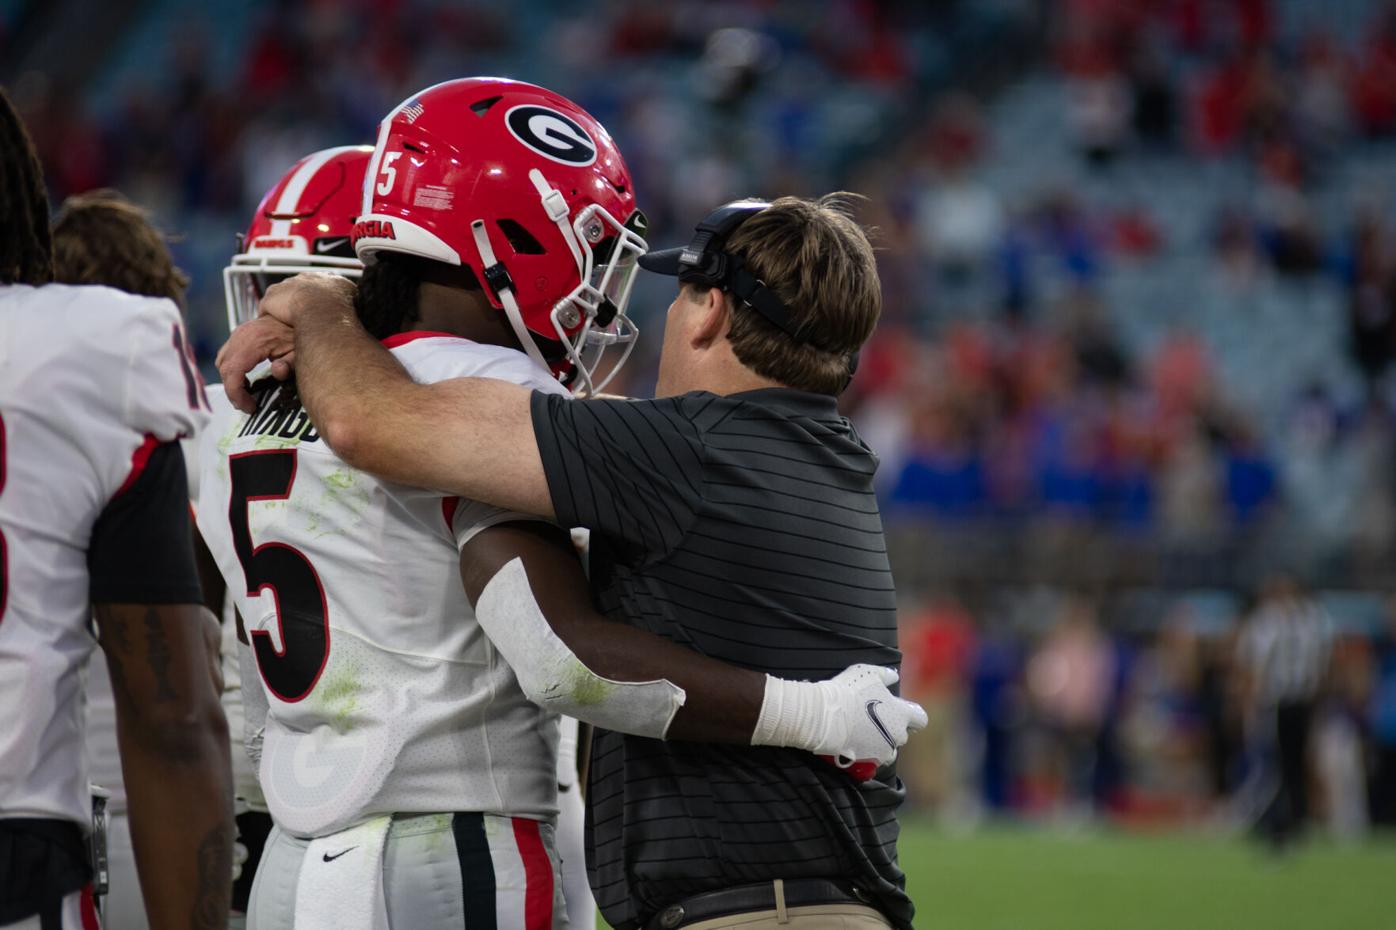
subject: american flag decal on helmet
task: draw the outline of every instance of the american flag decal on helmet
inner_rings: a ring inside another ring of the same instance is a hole
[[[422,116],[424,112],[424,107],[419,99],[414,98],[402,106],[399,112],[406,120],[410,124],[414,124],[416,120]]]

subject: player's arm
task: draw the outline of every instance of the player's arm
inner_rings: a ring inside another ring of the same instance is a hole
[[[118,740],[129,804],[131,833],[151,928],[224,928],[228,912],[233,834],[232,784],[227,727],[209,657],[207,629],[217,623],[202,605],[192,549],[183,459],[177,443],[158,445],[137,481],[112,502],[95,525],[89,549],[91,595],[115,696]]]
[[[528,388],[491,379],[462,379],[427,385],[415,383],[392,355],[362,329],[352,307],[353,283],[331,275],[301,275],[272,286],[260,304],[264,317],[238,327],[219,354],[218,363],[230,401],[245,411],[252,409],[245,374],[268,358],[284,360],[272,371],[288,374],[287,360],[294,358],[298,393],[320,435],[346,463],[383,479],[486,502],[515,511],[551,517],[552,504],[531,425]]]
[[[480,624],[515,671],[527,696],[541,706],[608,729],[656,738],[795,747],[823,754],[890,762],[908,732],[926,725],[922,709],[893,696],[886,688],[897,679],[891,670],[860,665],[826,682],[790,682],[720,662],[650,633],[608,620],[593,609],[589,588],[566,532],[541,523],[506,523],[480,531],[462,547],[461,577]],[[885,711],[875,721],[863,711],[868,700],[882,701]]]

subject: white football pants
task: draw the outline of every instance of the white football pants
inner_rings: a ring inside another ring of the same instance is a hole
[[[479,813],[395,815],[383,848],[382,870],[383,890],[389,927],[395,930],[564,930],[568,927],[552,824]],[[274,826],[253,884],[247,918],[247,930],[294,930],[298,879],[311,841],[291,836]]]

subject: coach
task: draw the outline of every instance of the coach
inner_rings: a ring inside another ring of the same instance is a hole
[[[293,352],[300,394],[320,433],[349,464],[390,480],[421,486],[592,529],[592,588],[606,614],[729,662],[790,678],[828,679],[853,663],[897,665],[895,596],[872,479],[877,461],[835,404],[880,313],[880,290],[871,245],[835,197],[730,203],[704,219],[689,246],[643,256],[642,267],[680,278],[679,293],[668,311],[655,401],[569,400],[497,381],[469,379],[419,386],[360,328],[343,281],[303,276],[274,288],[263,302],[264,319],[238,329],[219,358],[231,399],[245,397],[245,374],[259,361]],[[910,927],[913,911],[895,855],[903,786],[890,767],[861,783],[835,766],[803,753],[760,746],[734,747],[651,740],[601,731],[593,747],[587,825],[591,882],[604,915],[615,927]]]

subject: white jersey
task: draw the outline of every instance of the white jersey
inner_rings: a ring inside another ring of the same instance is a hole
[[[201,381],[190,363],[179,311],[171,301],[132,296],[109,288],[50,285],[39,287],[0,286],[0,722],[0,817],[50,817],[90,824],[90,803],[83,747],[82,669],[93,652],[87,550],[93,527],[107,505],[133,481],[154,445],[194,433],[207,417]]]
[[[126,811],[126,795],[118,748],[115,702],[107,666],[100,658],[95,656],[89,667],[87,686],[86,746],[90,780],[109,794],[107,810],[115,815]],[[220,663],[224,684],[221,700],[232,739],[231,755],[235,797],[255,810],[263,807],[256,776],[243,744],[243,709],[235,619],[231,601],[226,599],[221,618],[222,630]],[[197,502],[199,441],[189,437],[181,445],[186,464],[191,505]],[[204,391],[214,416],[233,409],[220,385],[210,385]]]
[[[379,814],[467,811],[551,819],[556,810],[556,718],[527,701],[511,671],[475,621],[459,576],[459,548],[485,527],[535,517],[383,482],[346,466],[318,437],[300,405],[285,402],[279,389],[262,396],[257,413],[217,415],[202,444],[198,523],[243,617],[269,704],[259,774],[268,808],[282,829],[305,838],[336,832]],[[416,380],[426,383],[466,376],[492,377],[559,394],[566,390],[520,352],[439,334],[406,333],[384,341]]]

